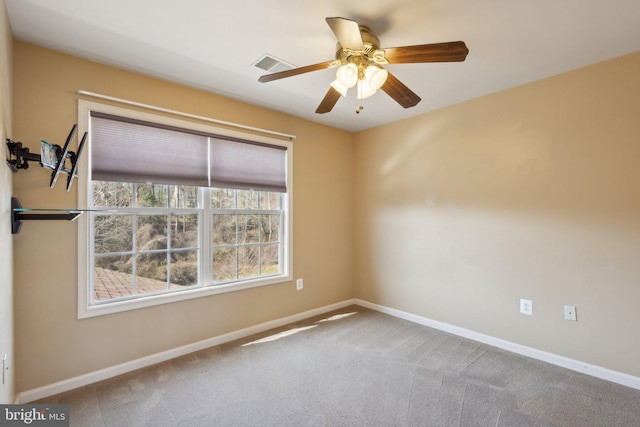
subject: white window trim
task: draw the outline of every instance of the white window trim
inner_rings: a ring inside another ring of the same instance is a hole
[[[253,140],[287,147],[287,193],[283,200],[283,223],[285,227],[283,243],[283,271],[282,275],[245,280],[240,282],[202,287],[164,294],[144,296],[133,299],[90,305],[89,285],[91,278],[89,238],[91,231],[88,215],[81,215],[78,220],[78,318],[80,319],[116,313],[164,304],[221,294],[292,281],[293,261],[293,217],[292,213],[293,199],[293,142],[255,135],[231,130],[206,124],[183,120],[81,99],[78,103],[78,127],[79,135],[83,135],[89,128],[90,111],[96,111],[197,130],[222,135]],[[77,185],[79,210],[88,207],[88,178],[90,167],[90,134],[83,155],[79,160]],[[200,254],[206,257],[206,250]]]

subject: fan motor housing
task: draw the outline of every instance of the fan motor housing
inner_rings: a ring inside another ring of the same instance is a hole
[[[380,49],[380,40],[374,35],[373,35],[368,27],[361,25],[359,27],[364,47],[363,51],[356,51],[343,48],[338,42],[336,45],[336,59],[342,62],[348,62],[348,57],[359,56],[364,56],[368,61],[372,59],[374,52]]]

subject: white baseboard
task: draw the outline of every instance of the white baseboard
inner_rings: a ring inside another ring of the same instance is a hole
[[[466,338],[545,362],[602,379],[640,390],[640,377],[634,376],[554,354],[486,335],[470,330],[430,319],[395,309],[371,303],[357,298],[355,304],[396,317]]]
[[[165,351],[82,375],[38,388],[19,393],[16,399],[16,403],[26,403],[31,402],[88,385],[126,373],[143,368],[194,352],[243,338],[291,323],[299,321],[328,312],[356,304],[356,300],[352,299],[282,318],[249,327],[180,347]]]
[[[315,316],[352,305],[357,305],[399,318],[519,354],[609,381],[640,390],[640,378],[594,365],[528,347],[452,325],[358,299],[351,299],[246,328],[127,362],[31,390],[19,393],[15,403],[26,403],[31,402],[91,384],[194,352],[229,342]]]

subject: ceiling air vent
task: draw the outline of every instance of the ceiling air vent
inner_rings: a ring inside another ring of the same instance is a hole
[[[285,71],[295,68],[293,64],[288,63],[272,56],[268,54],[265,54],[259,59],[254,63],[255,66],[270,73]]]

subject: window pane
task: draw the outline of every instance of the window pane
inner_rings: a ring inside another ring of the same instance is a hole
[[[236,214],[225,214],[223,215],[213,215],[213,241],[214,245],[236,244]]]
[[[261,275],[271,275],[280,273],[279,262],[280,245],[262,245],[261,248]]]
[[[137,218],[137,231],[136,235],[137,243],[137,249],[143,251],[160,250],[167,249],[167,215],[139,215]]]
[[[171,185],[173,186],[169,186],[169,206],[176,208],[199,208],[198,197],[198,187],[190,186],[175,186]]]
[[[280,214],[271,214],[267,215],[260,215],[261,226],[260,233],[261,231],[260,242],[275,242],[279,241],[279,236]]]
[[[104,256],[102,257],[95,257],[94,262],[94,287],[93,298],[97,301],[108,299],[128,296],[132,296],[132,289],[133,277],[131,273],[132,269],[132,256]]]
[[[233,248],[218,248],[213,250],[213,282],[222,282],[236,279],[237,275],[236,274],[237,250],[234,246]]]
[[[238,244],[253,243],[259,243],[259,238],[258,227],[259,215],[238,215]]]
[[[133,240],[132,237],[132,215],[108,215],[96,214],[94,217],[94,249],[95,253],[126,252],[132,251]]]
[[[254,190],[237,190],[238,205],[238,209],[258,209],[258,202],[259,198],[258,196],[259,192]]]
[[[260,209],[265,210],[280,210],[281,201],[281,193],[275,192],[260,192]]]
[[[175,289],[176,287],[189,286],[198,284],[198,252],[195,250],[191,251],[178,251],[172,252],[171,257],[170,273],[171,279],[171,288]]]
[[[136,207],[167,207],[167,186],[160,184],[151,184],[146,183],[142,184],[136,184]]]
[[[171,217],[171,248],[194,248],[198,247],[198,220],[199,218],[197,214],[182,214],[184,215],[173,214]]]
[[[211,205],[213,209],[235,209],[235,190],[230,189],[211,188]]]
[[[259,276],[259,246],[255,245],[243,246],[238,248],[238,277],[239,279],[255,277]]]
[[[131,207],[133,197],[132,184],[126,183],[103,181],[92,181],[93,193],[93,206],[98,207]]]
[[[167,289],[167,252],[159,252],[161,253],[141,254],[137,255],[136,260],[136,279],[135,288],[136,294],[146,293],[159,291]]]

